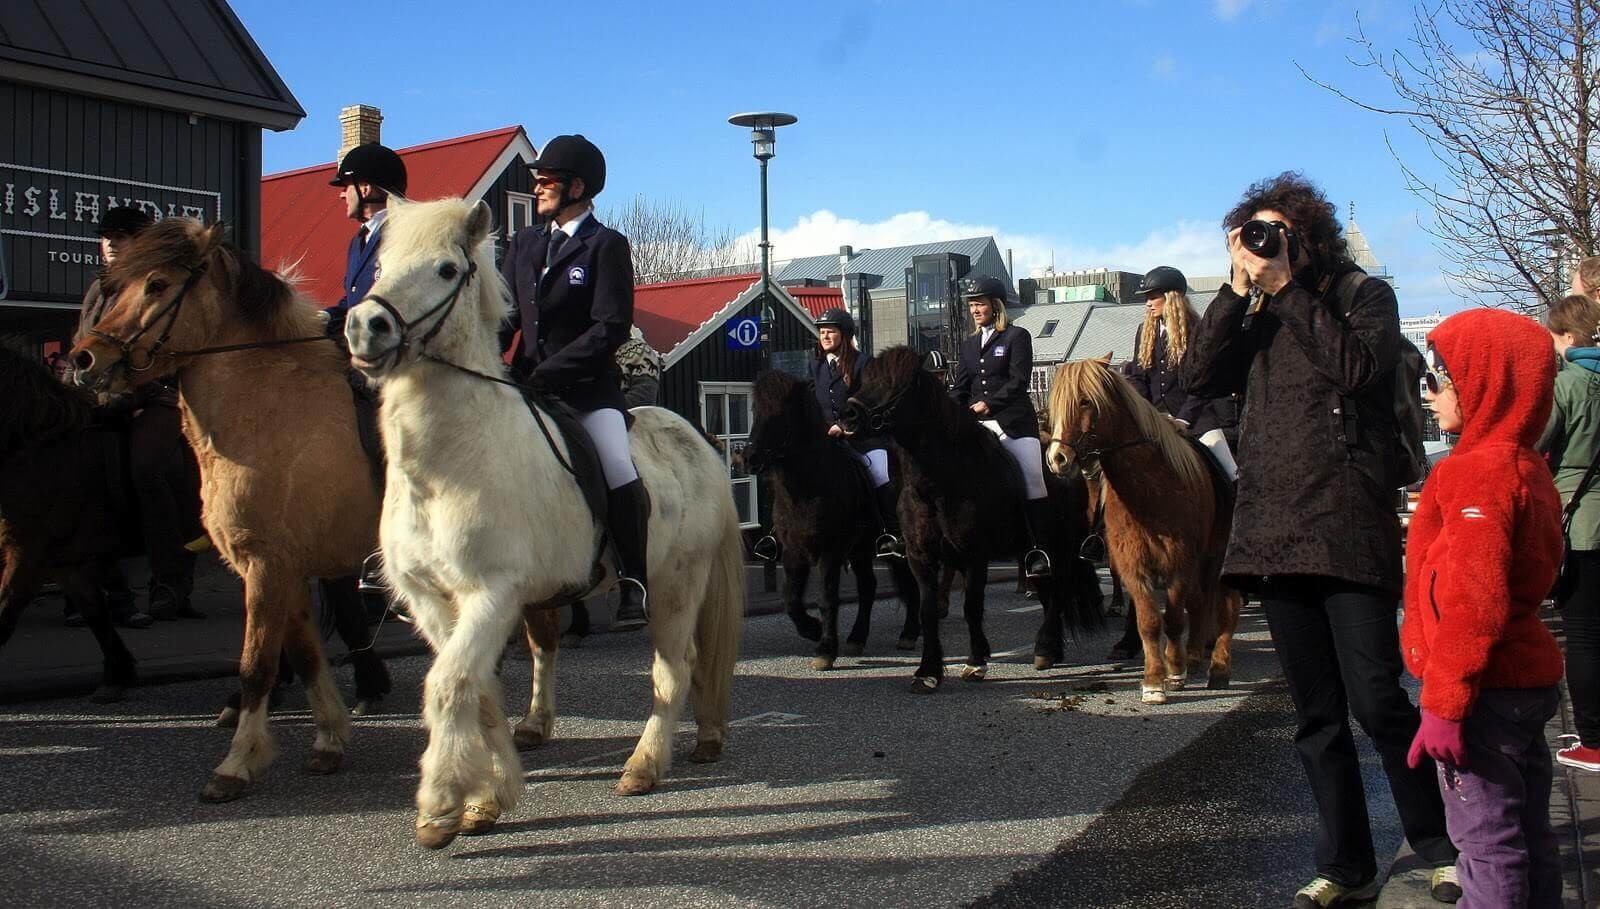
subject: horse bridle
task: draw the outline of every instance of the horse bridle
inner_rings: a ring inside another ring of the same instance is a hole
[[[883,401],[875,405],[870,405],[853,395],[847,401],[846,406],[854,405],[862,411],[867,423],[866,429],[872,433],[881,433],[889,431],[895,424],[894,417],[904,399],[910,394],[919,378],[914,374],[903,387],[894,392]]]
[[[1052,442],[1064,445],[1072,450],[1080,473],[1086,481],[1096,481],[1102,476],[1104,469],[1104,460],[1107,455],[1130,448],[1152,443],[1151,439],[1142,437],[1109,445],[1100,445],[1096,427],[1099,414],[1096,410],[1088,428],[1069,438],[1051,437]]]
[[[477,264],[463,245],[461,251],[468,264],[458,277],[452,290],[441,300],[412,321],[405,319],[397,309],[383,296],[369,293],[363,300],[373,302],[383,308],[396,323],[398,338],[396,344],[379,355],[376,362],[381,363],[392,358],[391,365],[396,367],[413,342],[410,335],[413,330],[437,314],[438,318],[430,328],[415,342],[420,355],[454,366],[456,365],[429,355],[422,349],[441,331],[446,319],[450,316],[462,292],[477,271]]]
[[[168,352],[163,355],[162,350],[170,339],[183,303],[189,292],[207,270],[207,263],[203,261],[196,266],[187,266],[189,274],[177,292],[151,319],[149,323],[140,327],[131,337],[124,339],[95,328],[88,329],[86,334],[115,345],[123,355],[118,364],[133,372],[141,373],[153,368],[158,356],[177,357],[183,352]],[[165,317],[167,323],[153,345],[144,351],[143,365],[138,365],[134,355],[138,349],[134,345]]]

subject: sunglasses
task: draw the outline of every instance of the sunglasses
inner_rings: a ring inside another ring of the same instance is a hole
[[[533,178],[534,185],[539,188],[549,188],[563,186],[569,182],[567,178],[545,175],[538,175]]]
[[[1453,384],[1450,374],[1436,348],[1430,345],[1425,352],[1425,359],[1427,366],[1427,372],[1424,378],[1425,383],[1430,394],[1437,395],[1445,388]]]

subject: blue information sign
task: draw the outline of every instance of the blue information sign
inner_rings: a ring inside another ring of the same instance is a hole
[[[754,317],[741,317],[730,320],[727,324],[727,345],[729,350],[749,350],[758,347],[760,342],[760,329],[759,320]]]

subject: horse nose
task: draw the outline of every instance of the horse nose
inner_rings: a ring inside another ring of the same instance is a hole
[[[80,371],[86,371],[91,369],[94,364],[94,357],[91,351],[85,350],[81,350],[72,355],[72,362],[75,368]]]
[[[385,337],[393,332],[394,326],[386,313],[379,312],[370,316],[366,321],[366,329],[375,337]]]

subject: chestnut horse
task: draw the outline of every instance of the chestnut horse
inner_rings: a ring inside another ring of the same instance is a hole
[[[1237,627],[1240,594],[1221,584],[1222,564],[1232,519],[1232,497],[1204,451],[1188,441],[1166,417],[1136,393],[1121,374],[1099,359],[1063,363],[1053,379],[1049,400],[1054,432],[1045,460],[1053,473],[1081,475],[1099,488],[1112,569],[1127,585],[1135,606],[1146,666],[1140,694],[1144,703],[1166,703],[1168,691],[1183,688],[1190,670],[1198,667],[1207,644],[1214,644],[1208,675],[1208,688],[1226,688],[1231,677],[1231,639]],[[1162,590],[1167,596],[1164,616],[1155,596]]]

